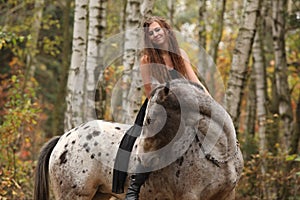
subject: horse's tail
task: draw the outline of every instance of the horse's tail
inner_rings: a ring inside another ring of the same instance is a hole
[[[51,139],[42,147],[38,161],[35,174],[35,179],[34,196],[34,200],[49,200],[49,172],[48,174],[49,166],[49,161],[51,153],[56,145],[60,137],[61,136],[56,136],[58,137],[54,137]]]

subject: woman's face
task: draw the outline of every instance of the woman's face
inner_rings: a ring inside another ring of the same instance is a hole
[[[160,24],[156,22],[152,22],[149,27],[148,34],[150,40],[154,45],[159,46],[164,46],[162,45],[166,44],[166,34],[164,30],[160,25]]]

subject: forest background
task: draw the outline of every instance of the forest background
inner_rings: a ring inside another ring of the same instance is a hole
[[[34,171],[40,148],[48,139],[95,117],[95,107],[97,118],[126,123],[131,123],[141,102],[131,102],[128,96],[144,98],[140,87],[130,92],[127,86],[140,77],[135,72],[135,60],[136,48],[125,41],[134,41],[135,34],[125,34],[128,30],[140,27],[141,21],[148,15],[158,15],[166,18],[171,24],[187,41],[182,48],[189,48],[196,41],[198,49],[203,48],[215,63],[217,71],[203,70],[197,71],[206,80],[213,97],[226,96],[224,105],[234,121],[245,162],[245,168],[237,189],[237,199],[300,199],[300,156],[299,152],[300,128],[300,0],[133,0],[67,0],[63,1],[51,0],[0,0],[0,179],[0,199],[32,199]],[[116,58],[108,65],[103,65],[107,49],[122,49],[123,55]],[[217,73],[221,76],[226,90],[220,92],[214,81]],[[198,54],[188,50],[193,65],[197,66]],[[122,79],[116,100],[112,102],[113,92]],[[124,107],[131,105],[131,113],[124,112]],[[110,38],[118,38],[120,42],[114,43]],[[76,85],[73,80],[83,84]],[[93,85],[98,85],[96,92]]]

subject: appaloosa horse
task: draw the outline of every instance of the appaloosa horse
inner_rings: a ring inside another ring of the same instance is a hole
[[[241,175],[243,167],[243,159],[237,141],[233,124],[229,116],[223,108],[209,96],[205,94],[201,87],[185,80],[174,80],[167,84],[158,86],[153,92],[147,108],[142,134],[137,140],[133,149],[128,169],[129,173],[136,172],[136,165],[145,166],[141,172],[152,171],[148,179],[141,190],[140,200],[211,200],[234,199],[236,185]],[[120,199],[124,198],[125,194],[115,194],[111,193],[112,183],[112,174],[116,153],[120,142],[129,125],[108,122],[99,120],[95,120],[81,125],[58,137],[53,138],[42,148],[37,168],[35,187],[35,200],[49,200],[49,177],[56,200],[78,200],[107,199],[112,196]]]

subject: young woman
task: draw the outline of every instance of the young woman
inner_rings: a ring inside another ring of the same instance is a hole
[[[150,93],[157,83],[163,83],[176,78],[186,78],[202,86],[208,95],[210,95],[197,77],[193,70],[188,57],[184,50],[180,49],[174,32],[166,20],[160,17],[153,16],[146,20],[143,25],[144,31],[144,47],[140,61],[140,65],[141,73],[147,98],[137,116],[134,126],[127,131],[121,142],[119,151],[118,151],[115,164],[113,176],[113,192],[118,193],[122,193],[127,173],[118,170],[123,166],[128,164],[129,156],[121,153],[125,151],[131,151],[136,138],[140,135],[148,100],[150,97]],[[140,173],[138,174],[133,174],[130,179],[130,185],[129,185],[125,200],[138,200],[140,189],[150,173]]]

